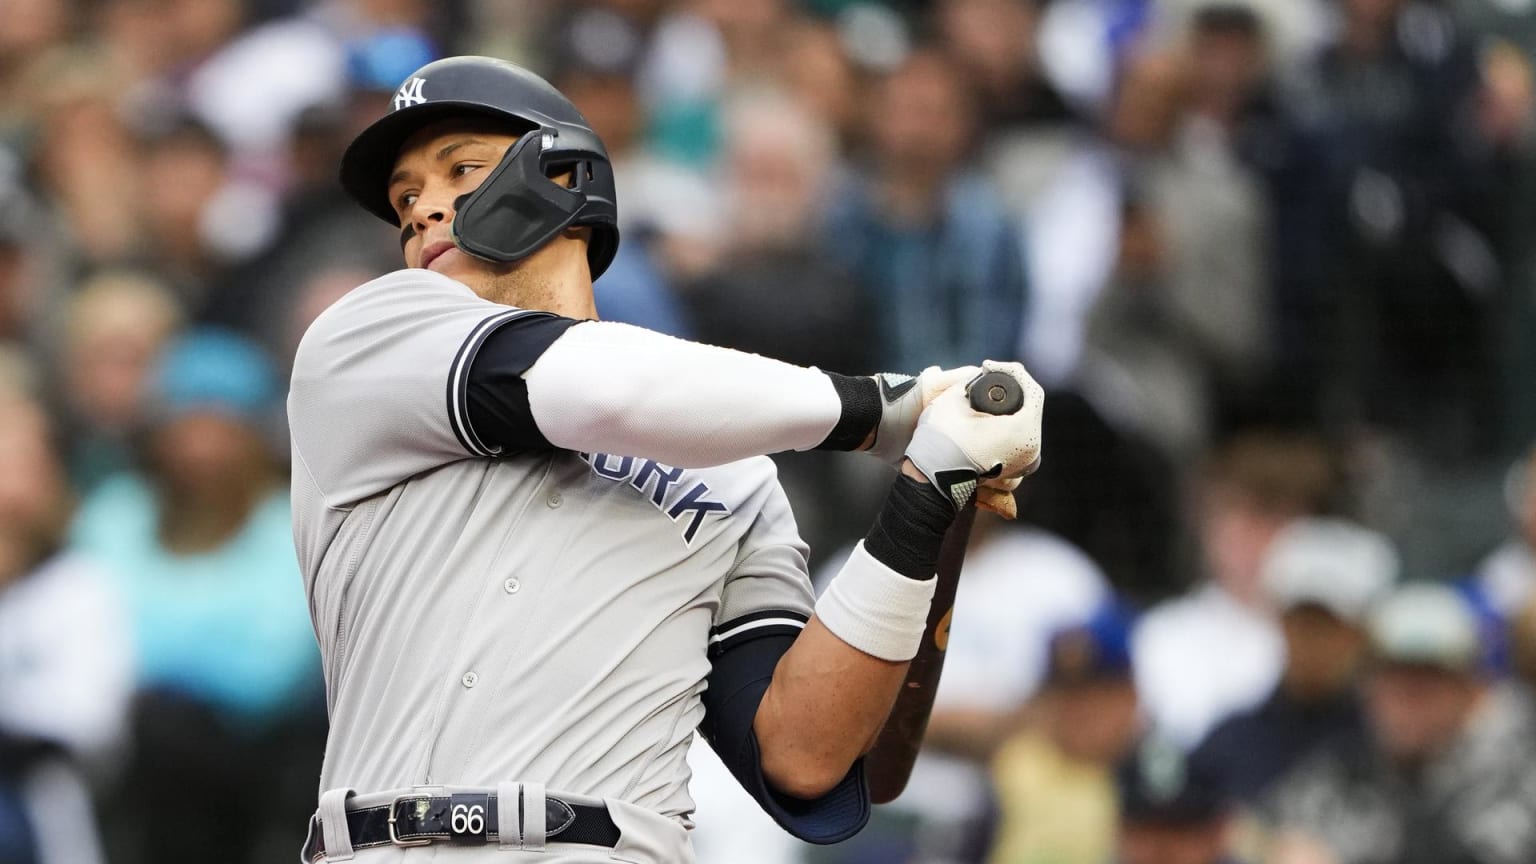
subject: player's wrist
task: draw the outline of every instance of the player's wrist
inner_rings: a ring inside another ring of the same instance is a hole
[[[862,652],[887,661],[900,662],[911,660],[919,651],[937,580],[908,578],[874,556],[865,542],[858,543],[848,560],[817,601],[815,612],[822,625],[844,642]]]
[[[933,577],[945,533],[953,522],[956,512],[952,505],[930,484],[902,475],[893,484],[880,511],[865,538],[865,546],[873,557],[907,578],[926,581]]]
[[[848,376],[823,370],[833,387],[842,406],[838,421],[816,449],[842,451],[866,450],[877,441],[877,428],[881,418],[881,401],[879,389],[875,379],[867,376]]]

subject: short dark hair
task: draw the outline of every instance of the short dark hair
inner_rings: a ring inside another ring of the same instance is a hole
[[[1257,13],[1246,4],[1233,2],[1215,2],[1199,7],[1194,14],[1191,25],[1193,32],[1210,35],[1234,35],[1252,39],[1260,39],[1264,33],[1264,23]]]
[[[1201,475],[1208,484],[1234,489],[1252,499],[1259,507],[1272,512],[1320,515],[1336,509],[1341,485],[1336,455],[1320,437],[1301,431],[1257,429],[1239,433],[1219,446],[1205,462]]]

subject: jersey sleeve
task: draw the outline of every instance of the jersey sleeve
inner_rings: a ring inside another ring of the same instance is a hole
[[[807,571],[807,552],[781,487],[771,483],[764,504],[743,541],[742,551],[726,583],[710,640],[711,671],[704,696],[705,716],[699,730],[740,785],[778,825],[800,840],[820,844],[841,842],[859,831],[869,819],[870,805],[862,760],[856,763],[838,785],[817,800],[796,799],[773,790],[762,773],[759,746],[751,726],[778,662],[808,621],[814,600]]]
[[[743,539],[736,563],[727,577],[711,632],[710,651],[712,656],[737,644],[766,635],[797,635],[809,619],[815,603],[808,573],[808,548],[800,537],[788,500],[778,482],[769,482],[760,493],[763,502]]]
[[[555,318],[551,314],[514,308],[486,301],[458,282],[428,270],[402,270],[359,287],[322,314],[307,331],[296,354],[288,401],[295,470],[307,471],[328,507],[343,507],[384,490],[416,474],[464,458],[496,455],[498,449],[478,439],[469,417],[468,372],[487,337],[506,328]]]

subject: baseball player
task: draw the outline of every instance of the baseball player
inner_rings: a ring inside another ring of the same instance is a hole
[[[977,367],[902,376],[846,377],[597,320],[591,284],[611,261],[618,243],[613,176],[603,145],[569,101],[536,75],[499,60],[458,56],[421,67],[399,87],[388,114],[360,134],[343,156],[341,183],[364,208],[400,229],[406,268],[358,287],[316,319],[298,348],[289,397],[295,537],[327,680],[331,730],[303,860],[544,862],[692,862],[685,750],[699,729],[745,789],[790,833],[813,842],[837,842],[860,829],[870,809],[860,759],[880,730],[923,632],[940,540],[961,505],[1010,491],[1038,459],[1041,390],[1018,364],[986,364],[1017,378],[1028,396],[1024,411],[1000,417],[973,412],[964,392]],[[875,525],[818,601],[808,587],[807,554],[767,453],[813,448],[872,451],[901,468]]]

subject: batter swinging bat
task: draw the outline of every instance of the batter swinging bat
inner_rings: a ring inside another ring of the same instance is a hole
[[[975,516],[974,501],[961,510],[946,534],[936,566],[936,586],[923,638],[890,714],[865,762],[872,802],[882,804],[895,799],[906,786],[925,733],[944,662],[959,575]],[[1024,393],[1016,380],[1004,372],[985,372],[967,386],[972,409],[989,414],[1015,414],[1024,404]]]

